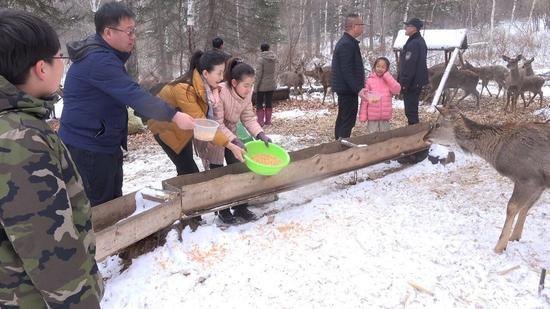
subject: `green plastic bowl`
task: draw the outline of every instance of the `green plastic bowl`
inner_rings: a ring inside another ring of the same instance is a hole
[[[255,140],[257,141],[252,141],[245,144],[247,151],[244,157],[246,166],[253,172],[257,174],[262,175],[269,176],[277,174],[285,167],[290,163],[290,157],[287,151],[283,148],[278,145],[270,143],[268,148],[262,140]],[[258,154],[268,154],[272,155],[276,157],[282,161],[282,163],[275,165],[267,165],[259,163],[251,159],[251,157]]]

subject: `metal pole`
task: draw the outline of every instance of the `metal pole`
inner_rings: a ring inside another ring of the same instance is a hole
[[[429,110],[429,111],[434,112],[435,112],[435,107],[440,97],[449,75],[452,67],[455,62],[457,57],[459,53],[459,48],[455,48],[451,56],[451,58],[445,70],[442,78],[434,96],[431,106]]]

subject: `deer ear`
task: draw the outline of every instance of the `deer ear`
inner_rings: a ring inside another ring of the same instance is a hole
[[[508,56],[504,55],[502,55],[502,59],[507,62],[511,61],[510,60],[510,58]]]
[[[518,60],[524,59],[523,58],[522,54],[520,54],[515,58]]]

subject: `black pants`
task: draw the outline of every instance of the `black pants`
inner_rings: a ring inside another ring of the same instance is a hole
[[[233,164],[240,162],[233,154],[229,149],[225,148],[224,153],[224,155],[226,162],[228,165]],[[223,163],[222,165],[215,164],[211,164],[209,165],[210,169],[219,168],[223,167]],[[236,207],[243,206],[245,207],[249,204],[247,203],[243,203],[245,204],[240,204],[232,207],[233,209]]]
[[[269,91],[265,92],[257,92],[256,101],[256,108],[259,109],[263,109],[264,107],[263,108],[264,98],[265,100],[265,108],[272,108],[272,100],[274,91]]]
[[[107,154],[88,151],[70,145],[66,145],[77,168],[83,180],[84,188],[92,207],[107,202],[116,198],[122,196],[123,170],[123,157],[121,149],[112,154]]]
[[[419,123],[418,107],[419,105],[419,97],[422,89],[414,89],[403,93],[404,102],[405,114],[408,120],[408,124],[410,125],[414,124]]]
[[[193,150],[192,141],[190,140],[186,146],[182,150],[179,154],[175,153],[172,149],[159,138],[158,134],[154,135],[154,137],[157,142],[163,149],[173,163],[176,167],[178,176],[187,174],[198,173],[199,170],[193,158]]]
[[[358,111],[358,96],[353,94],[338,94],[338,113],[335,125],[335,139],[344,138],[350,137],[352,129],[355,125]]]

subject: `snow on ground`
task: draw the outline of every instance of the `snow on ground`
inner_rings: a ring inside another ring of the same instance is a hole
[[[313,117],[318,116],[320,117],[329,115],[329,113],[328,109],[323,109],[316,111],[307,110],[293,109],[294,110],[290,110],[279,112],[277,112],[273,113],[273,117],[276,117],[280,119],[289,119],[305,117]]]
[[[178,241],[175,230],[170,233],[166,245],[136,259],[127,271],[120,273],[120,261],[114,256],[101,264],[101,272],[107,279],[102,308],[179,308],[194,306],[204,308],[387,308],[406,306],[416,308],[550,308],[550,290],[544,290],[541,297],[537,296],[538,277],[541,267],[549,266],[550,246],[546,228],[550,213],[550,196],[547,191],[529,213],[522,241],[511,243],[503,255],[492,253],[505,218],[505,207],[512,190],[511,182],[501,177],[482,160],[455,150],[457,162],[446,166],[434,165],[427,161],[384,177],[378,177],[386,170],[398,167],[398,163],[376,165],[357,171],[358,183],[353,185],[354,173],[349,173],[281,194],[280,200],[252,209],[259,214],[276,212],[273,223],[267,223],[268,215],[258,221],[221,230],[212,214],[204,216],[206,223],[195,232],[184,229],[182,242]]]

